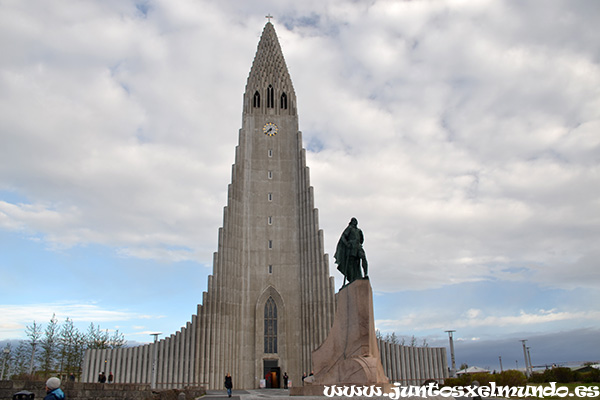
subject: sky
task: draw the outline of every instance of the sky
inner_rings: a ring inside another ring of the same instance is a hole
[[[0,340],[24,338],[27,325],[70,318],[84,331],[91,322],[111,332],[118,329],[130,343],[150,342],[152,332],[173,333],[190,321],[206,289],[223,214],[241,120],[243,92],[267,13],[275,27],[297,95],[299,120],[331,273],[338,287],[343,283],[332,258],[340,234],[354,215],[363,231],[373,290],[376,326],[383,334],[420,338],[433,346],[448,346],[447,330],[455,330],[456,362],[492,368],[524,366],[521,340],[526,338],[534,365],[600,360],[600,42],[596,31],[600,20],[600,1],[521,1],[263,0],[31,1],[1,0],[0,9]]]

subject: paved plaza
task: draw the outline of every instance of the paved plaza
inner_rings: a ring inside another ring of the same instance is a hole
[[[311,399],[317,400],[318,399],[322,400],[326,397],[308,396],[297,396],[289,397],[289,389],[265,389],[243,390],[234,390],[231,399],[236,400],[248,400],[271,399],[296,399],[300,400]],[[208,390],[206,396],[202,397],[203,400],[221,399],[228,398],[225,390]]]

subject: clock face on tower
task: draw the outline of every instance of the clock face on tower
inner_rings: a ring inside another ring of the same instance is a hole
[[[269,122],[264,125],[263,130],[264,133],[269,136],[273,136],[277,133],[278,129],[277,125],[271,122]]]

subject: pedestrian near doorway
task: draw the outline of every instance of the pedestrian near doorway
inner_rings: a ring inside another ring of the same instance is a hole
[[[231,397],[232,395],[232,389],[233,387],[232,378],[230,374],[231,373],[227,373],[225,378],[224,385],[227,391],[228,397]]]

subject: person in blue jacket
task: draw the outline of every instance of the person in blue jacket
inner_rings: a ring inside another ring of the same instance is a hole
[[[59,378],[55,377],[50,377],[46,382],[46,395],[43,400],[64,400],[65,396],[64,392],[60,388],[61,382]]]

